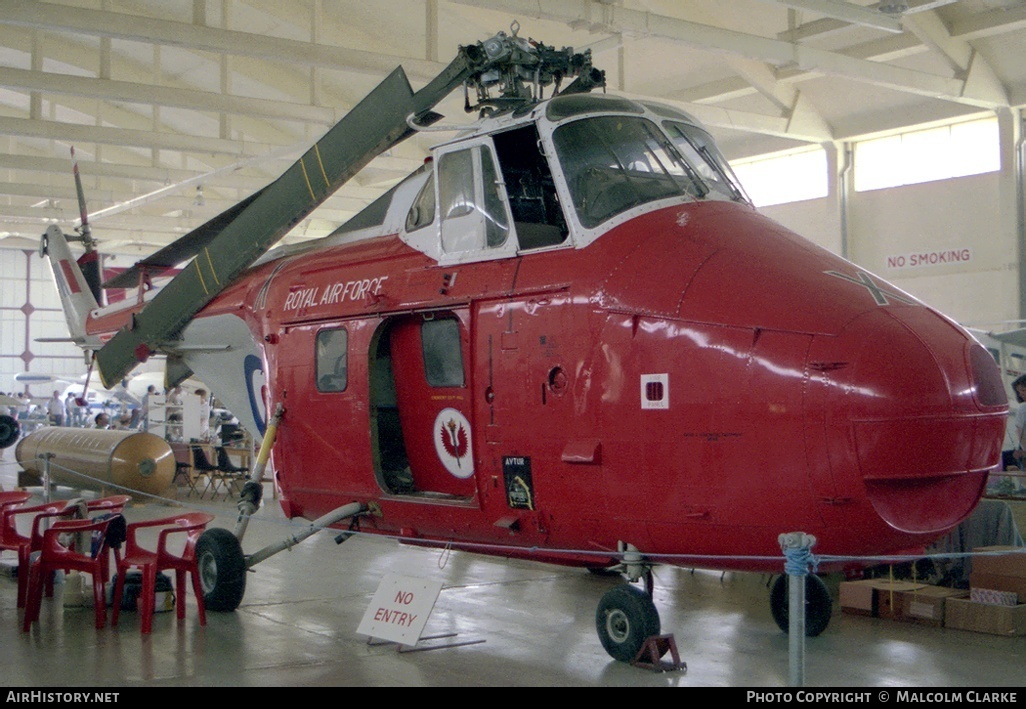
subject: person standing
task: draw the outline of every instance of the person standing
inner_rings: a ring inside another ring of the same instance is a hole
[[[69,427],[76,427],[80,425],[80,411],[74,393],[68,390],[64,403],[66,414],[65,425]]]
[[[156,392],[156,387],[153,385],[149,385],[145,394],[142,399],[142,410],[141,423],[143,431],[149,431],[149,417],[151,396]]]
[[[52,396],[48,401],[46,407],[47,414],[50,424],[54,426],[63,426],[66,414],[64,402],[61,400],[59,391],[54,391]]]

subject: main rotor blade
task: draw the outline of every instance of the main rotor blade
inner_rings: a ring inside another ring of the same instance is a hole
[[[278,179],[263,190],[216,234],[197,251],[193,261],[155,295],[146,307],[95,354],[102,382],[119,382],[138,362],[145,361],[161,342],[178,333],[190,319],[286,233],[370,161],[414,132],[406,120],[411,117],[422,124],[439,117],[430,110],[488,60],[484,52],[476,45],[461,48],[456,58],[433,80],[414,95],[402,67],[398,67]],[[206,241],[209,231],[196,241]]]
[[[280,177],[270,185],[197,254],[191,263],[159,292],[134,319],[131,326],[120,331],[97,353],[97,363],[104,384],[118,382],[138,363],[150,355],[156,343],[181,330],[195,314],[272,245],[377,155],[385,151],[408,133],[407,116],[416,112],[411,89],[402,69],[398,68]]]
[[[215,237],[219,234],[267,188],[263,188],[166,246],[137,262],[131,267],[102,283],[104,288],[133,288],[139,285],[140,276],[144,273],[155,276],[193,257],[212,242]]]

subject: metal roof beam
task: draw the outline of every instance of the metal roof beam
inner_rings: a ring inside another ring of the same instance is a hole
[[[669,39],[701,50],[740,56],[766,62],[782,69],[794,67],[806,71],[842,77],[903,92],[979,107],[992,108],[1008,105],[995,102],[992,96],[977,95],[972,86],[961,80],[876,62],[852,58],[843,54],[692,22],[676,18],[583,0],[550,0],[533,8],[526,8],[515,0],[452,0],[455,2],[515,14],[519,13],[570,24],[586,20],[606,32]],[[603,19],[596,24],[591,17],[582,17],[582,12],[590,15],[592,10]]]
[[[103,100],[156,105],[204,111],[214,111],[268,118],[314,122],[329,126],[337,122],[339,115],[337,109],[236,96],[157,85],[34,71],[0,66],[0,86],[16,90],[37,91],[53,94],[87,97]]]
[[[902,32],[902,23],[900,19],[873,8],[869,8],[838,0],[765,0],[791,8],[808,11],[841,21],[845,23],[865,26],[889,32],[898,33]]]
[[[401,62],[408,77],[428,80],[438,75],[446,67],[443,63],[334,46],[319,45],[308,42],[114,12],[87,9],[31,0],[0,0],[0,24],[85,35],[113,38],[206,51],[221,54],[256,57],[279,63],[287,63],[381,76],[390,72]]]

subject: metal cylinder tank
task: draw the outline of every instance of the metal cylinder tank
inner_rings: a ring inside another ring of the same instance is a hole
[[[16,446],[15,453],[17,461],[25,470],[42,478],[44,467],[43,455],[51,454],[50,478],[52,483],[79,488],[98,488],[110,485],[129,490],[155,495],[164,495],[173,482],[176,468],[174,454],[169,444],[158,436],[143,432],[46,427],[38,430],[23,438]]]

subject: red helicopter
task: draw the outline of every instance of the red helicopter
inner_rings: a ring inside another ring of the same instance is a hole
[[[195,374],[263,441],[258,470],[268,457],[285,515],[413,543],[623,572],[630,582],[605,595],[595,618],[600,639],[612,657],[629,661],[661,624],[650,594],[653,563],[780,573],[780,534],[799,530],[816,537],[816,553],[847,559],[920,550],[970,514],[1000,456],[1008,403],[994,358],[956,323],[874,275],[798,236],[756,212],[706,129],[677,108],[597,92],[605,78],[584,54],[519,38],[515,31],[464,47],[444,74],[415,93],[398,68],[277,181],[106,285],[134,285],[194,257],[167,285],[103,309],[56,226],[43,237],[74,340],[94,355],[103,383],[115,382],[152,354],[166,355],[168,386]],[[431,108],[460,85],[479,120],[433,150],[433,158],[328,237],[312,245],[267,249],[375,155],[441,119]],[[199,543],[208,608],[232,610],[242,601],[246,570],[267,555],[242,553],[239,530],[211,529]],[[827,625],[830,599],[810,575],[810,614],[825,618],[806,631],[815,635]],[[239,505],[249,514],[259,506],[260,484],[250,482]]]

